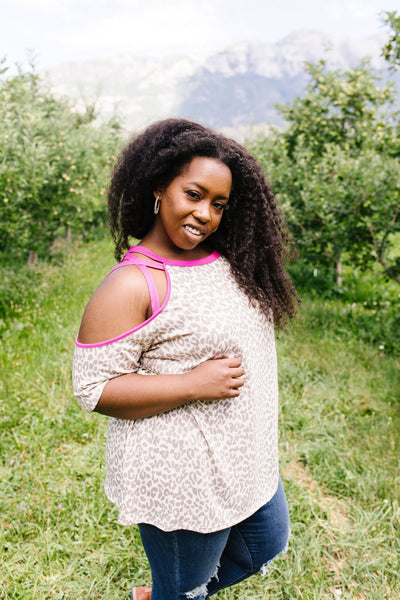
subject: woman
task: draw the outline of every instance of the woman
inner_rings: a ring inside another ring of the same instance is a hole
[[[84,409],[111,416],[108,432],[106,494],[119,508],[119,522],[128,525],[137,523],[152,572],[153,588],[138,587],[131,590],[131,598],[139,600],[203,599],[261,570],[286,547],[289,533],[288,509],[278,470],[277,435],[277,374],[273,322],[279,325],[294,314],[298,296],[284,269],[284,253],[288,242],[272,193],[255,159],[242,146],[196,123],[171,118],[153,125],[129,143],[116,163],[109,192],[109,218],[118,261],[128,251],[95,292],[85,311],[76,344],[73,373],[75,394]],[[129,249],[129,236],[143,241]]]

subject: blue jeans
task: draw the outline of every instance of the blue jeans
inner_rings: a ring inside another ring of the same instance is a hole
[[[140,535],[150,564],[153,581],[151,600],[203,600],[222,589],[230,586],[265,568],[272,559],[285,550],[289,536],[289,517],[286,499],[282,483],[280,479],[277,491],[271,500],[250,517],[240,523],[224,530],[205,534],[184,530],[165,532],[152,525],[146,524],[139,524]]]

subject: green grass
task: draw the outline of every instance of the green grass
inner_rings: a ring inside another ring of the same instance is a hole
[[[0,391],[0,456],[1,460],[0,535],[0,597],[11,600],[48,599],[124,599],[133,584],[151,584],[150,571],[135,527],[118,526],[116,510],[103,495],[104,453],[107,419],[82,412],[72,396],[70,376],[74,340],[85,304],[107,270],[113,266],[111,245],[105,240],[72,249],[62,267],[41,264],[32,272],[8,273],[3,300],[13,282],[15,293],[7,296],[14,306],[3,305],[0,369],[3,376]],[[271,566],[267,577],[256,576],[218,595],[221,600],[258,599],[394,600],[400,597],[400,396],[400,358],[379,348],[378,342],[368,341],[366,335],[355,336],[351,323],[339,321],[344,301],[305,299],[301,316],[278,340],[281,412],[280,437],[282,474],[290,508],[292,533],[289,551]]]

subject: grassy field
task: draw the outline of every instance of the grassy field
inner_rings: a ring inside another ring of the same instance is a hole
[[[96,286],[113,263],[110,243],[102,241],[71,250],[62,268],[45,264],[17,278],[10,272],[3,272],[4,288],[10,289],[11,314],[0,320],[1,333],[0,446],[1,452],[0,597],[8,600],[86,599],[123,600],[133,584],[151,584],[150,572],[135,528],[116,524],[116,511],[103,495],[104,451],[107,420],[97,414],[87,415],[78,406],[72,395],[70,370],[74,341],[84,306]],[[222,600],[257,599],[298,600],[325,599],[394,600],[400,598],[400,358],[346,328],[346,319],[338,326],[344,308],[336,302],[305,298],[300,318],[278,339],[281,412],[280,427],[281,470],[290,508],[292,533],[289,551],[272,565],[266,577],[257,576],[216,596]]]

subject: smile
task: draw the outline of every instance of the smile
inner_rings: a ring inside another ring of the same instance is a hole
[[[190,233],[199,237],[204,235],[204,231],[188,225],[184,225],[184,228]]]

